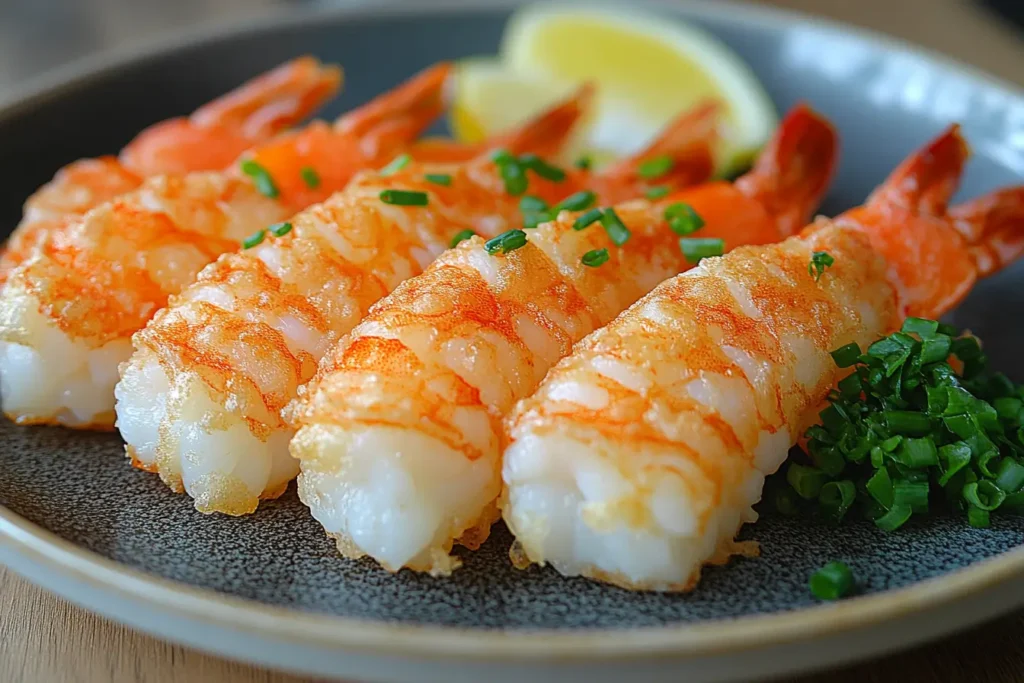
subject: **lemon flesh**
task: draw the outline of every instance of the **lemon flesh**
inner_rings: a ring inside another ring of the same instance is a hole
[[[500,61],[473,59],[463,65],[452,116],[454,134],[480,136],[518,123],[557,101],[583,82],[593,82],[597,88],[595,108],[574,151],[592,153],[600,159],[624,156],[636,152],[653,139],[670,120],[708,98],[723,103],[723,139],[716,150],[720,172],[727,173],[750,158],[769,137],[778,120],[770,99],[744,62],[713,36],[671,17],[594,8],[562,7],[545,4],[525,7],[510,19],[501,42]]]

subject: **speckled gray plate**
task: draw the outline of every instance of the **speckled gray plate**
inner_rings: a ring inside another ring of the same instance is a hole
[[[1024,603],[1024,519],[997,518],[991,529],[973,530],[956,518],[940,518],[887,535],[866,524],[837,529],[771,516],[742,533],[761,542],[763,556],[708,570],[698,589],[690,595],[635,594],[580,580],[564,580],[549,570],[513,571],[506,558],[509,535],[502,526],[478,553],[463,553],[466,566],[447,581],[409,574],[391,576],[369,563],[340,560],[292,491],[244,519],[199,515],[186,497],[171,495],[154,477],[127,467],[118,437],[0,423],[0,561],[76,602],[160,635],[228,655],[304,671],[379,680],[563,680],[569,676],[618,681],[624,676],[699,681],[738,679],[822,666],[899,647],[993,616]],[[4,192],[0,197],[0,222],[9,227],[19,218],[21,200],[68,160],[114,151],[147,123],[185,112],[266,67],[305,51],[348,66],[345,94],[327,114],[349,108],[432,61],[494,51],[509,10],[488,3],[423,2],[413,10],[353,9],[283,17],[113,59],[56,77],[0,112],[0,155]],[[1024,100],[1012,90],[961,67],[852,30],[750,7],[673,3],[661,9],[688,18],[724,38],[753,66],[781,110],[804,98],[833,118],[842,133],[844,162],[824,211],[833,212],[858,203],[906,153],[956,118],[977,151],[963,187],[963,197],[1020,180],[1024,167]],[[993,362],[1020,381],[1024,376],[1019,350],[1024,307],[1024,263],[980,285],[952,319],[984,337]],[[836,557],[849,563],[863,583],[863,595],[838,605],[815,605],[805,586],[810,571]]]

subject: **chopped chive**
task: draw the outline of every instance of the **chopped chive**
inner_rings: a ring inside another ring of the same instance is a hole
[[[641,163],[638,168],[638,174],[643,178],[647,180],[653,180],[663,176],[674,168],[674,162],[671,156],[665,155],[663,156],[655,157],[647,160]]]
[[[586,228],[600,220],[603,214],[602,210],[598,208],[594,208],[584,213],[575,220],[573,224],[573,229],[578,231]]]
[[[928,480],[918,482],[904,481],[898,481],[893,484],[893,496],[894,506],[907,506],[916,512],[927,512],[928,508],[928,504],[929,484]]]
[[[523,167],[517,161],[513,160],[499,165],[499,173],[504,183],[505,187],[506,193],[512,196],[519,196],[526,192],[528,185],[528,181]]]
[[[435,174],[432,173],[424,175],[424,179],[428,182],[439,185],[446,186],[450,186],[452,183],[452,176],[448,174]]]
[[[651,200],[655,200],[663,198],[669,194],[670,190],[667,186],[654,186],[645,190],[644,194],[647,199]]]
[[[393,205],[404,206],[426,206],[429,202],[427,192],[417,191],[395,190],[381,190],[379,197],[384,203]]]
[[[719,256],[723,255],[725,249],[724,240],[717,238],[692,238],[684,237],[679,240],[680,247],[687,261],[693,264],[698,264],[703,258]]]
[[[812,254],[808,267],[808,273],[818,282],[826,269],[834,264],[834,258],[828,252],[822,251],[815,251]]]
[[[891,431],[897,434],[911,436],[924,436],[932,432],[932,424],[928,416],[923,413],[911,411],[897,411],[885,411],[881,413]]]
[[[505,254],[522,247],[527,243],[526,233],[523,230],[513,229],[499,235],[485,243],[485,248],[488,253],[493,255],[499,253]]]
[[[875,525],[885,531],[890,532],[896,530],[908,521],[913,513],[912,507],[893,505],[884,515],[875,520]]]
[[[828,482],[821,487],[818,499],[823,510],[834,520],[838,521],[842,519],[856,498],[856,488],[854,483],[848,480]]]
[[[289,222],[281,222],[269,226],[268,230],[276,237],[282,237],[292,231],[293,227],[293,224]]]
[[[575,160],[573,164],[576,168],[585,171],[590,169],[592,165],[592,161],[591,157],[587,155],[583,155]]]
[[[992,511],[998,508],[1002,504],[1006,497],[1006,493],[992,482],[987,480],[983,480],[976,482],[972,482],[965,485],[962,492],[963,498],[970,504],[977,508],[987,511]]]
[[[813,573],[809,580],[809,587],[812,594],[817,598],[823,600],[836,600],[847,596],[854,590],[854,578],[853,573],[849,566],[841,562],[833,561],[825,565]]]
[[[831,355],[837,367],[841,368],[845,368],[853,366],[861,355],[861,350],[859,346],[856,342],[851,342],[831,352]]]
[[[922,365],[947,360],[951,349],[952,339],[948,336],[942,335],[925,338],[922,342],[922,348],[920,356]]]
[[[258,192],[263,195],[269,198],[277,198],[279,195],[279,191],[272,177],[267,169],[256,161],[250,159],[242,162],[241,167],[242,172],[253,180]]]
[[[314,168],[310,166],[305,166],[300,169],[300,176],[308,188],[313,189],[317,188],[321,182],[320,176]]]
[[[938,465],[939,461],[937,448],[930,437],[921,438],[905,438],[896,451],[896,460],[908,468],[921,469]]]
[[[395,158],[385,166],[379,170],[378,174],[381,176],[391,176],[405,168],[411,162],[411,156],[408,154],[401,154]]]
[[[671,229],[677,234],[684,236],[689,235],[697,231],[705,225],[705,221],[702,218],[689,204],[682,202],[676,202],[665,208],[663,215],[664,219],[669,223]]]
[[[990,512],[976,507],[972,505],[968,505],[967,516],[969,525],[976,528],[986,528],[990,526]]]
[[[787,481],[797,493],[801,497],[807,500],[814,500],[819,496],[822,486],[827,482],[827,475],[818,469],[801,465],[797,463],[791,463],[788,468],[786,474]]]
[[[923,339],[930,337],[937,333],[939,325],[938,321],[924,319],[915,317],[908,317],[904,322],[901,328],[901,331],[908,334],[917,334]]]
[[[587,251],[581,258],[582,264],[589,267],[599,267],[608,261],[610,257],[607,249],[604,248]]]
[[[938,455],[941,465],[941,474],[938,480],[939,486],[945,486],[950,479],[970,463],[971,457],[971,450],[968,444],[962,441],[944,445],[938,449]]]
[[[491,160],[497,164],[500,165],[516,161],[515,157],[505,149],[496,149],[491,154]]]
[[[552,210],[553,215],[557,215],[560,211],[565,210],[575,212],[582,211],[589,208],[596,201],[596,196],[594,192],[588,190],[584,190],[573,194],[559,202]]]
[[[1024,485],[1024,467],[1020,463],[1009,457],[1002,460],[996,470],[995,484],[1001,489],[1008,494],[1017,493]]]
[[[894,498],[894,486],[887,469],[879,465],[874,475],[865,483],[865,488],[871,497],[880,504],[883,508],[888,509],[892,507]]]
[[[554,182],[561,182],[565,180],[566,176],[565,171],[545,161],[535,154],[529,153],[520,156],[518,161],[523,166],[531,170],[542,178]]]
[[[471,229],[465,229],[453,235],[449,245],[452,249],[462,242],[471,238],[477,234]]]
[[[530,212],[524,213],[523,217],[524,229],[535,229],[540,225],[553,219],[549,211],[534,211]]]
[[[525,195],[520,199],[519,204],[520,210],[523,212],[538,212],[547,211],[549,207],[548,203],[541,198],[531,195]]]
[[[631,232],[612,208],[607,208],[601,214],[600,221],[613,244],[620,246],[624,245],[631,237]]]
[[[249,249],[257,246],[263,242],[267,232],[265,229],[261,229],[243,240],[242,245],[243,249]]]

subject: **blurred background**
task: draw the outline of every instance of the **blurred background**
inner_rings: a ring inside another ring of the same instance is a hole
[[[0,101],[10,96],[14,86],[41,72],[111,48],[138,45],[197,26],[250,19],[277,10],[327,4],[376,4],[383,0],[0,0]],[[761,4],[776,5],[849,22],[906,39],[975,65],[1018,84],[1024,84],[1024,0],[760,0]]]

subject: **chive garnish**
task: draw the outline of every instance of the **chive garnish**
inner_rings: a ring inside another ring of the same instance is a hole
[[[265,229],[261,229],[243,240],[242,245],[243,249],[249,249],[257,246],[263,242],[267,232]]]
[[[529,153],[517,157],[505,150],[500,149],[491,154],[491,158],[497,166],[507,193],[513,196],[519,196],[526,192],[528,185],[527,170],[531,171],[542,178],[555,182],[560,182],[566,179],[565,171],[545,161],[535,154]]]
[[[812,254],[808,267],[808,273],[814,277],[815,281],[819,281],[826,269],[834,264],[834,258],[828,252],[822,251],[815,251]]]
[[[253,180],[258,192],[263,195],[269,198],[275,198],[279,196],[279,191],[272,177],[266,168],[254,160],[246,160],[241,163],[241,168],[242,172]]]
[[[555,166],[550,164],[535,154],[529,153],[519,156],[519,163],[529,169],[544,179],[554,182],[561,182],[565,180],[566,176],[565,171]]]
[[[519,204],[520,210],[525,213],[528,212],[548,211],[549,207],[548,203],[541,198],[531,195],[525,195],[520,199]]]
[[[418,191],[394,190],[382,190],[379,196],[384,203],[393,205],[406,206],[426,206],[428,203],[428,196],[426,192]]]
[[[693,264],[697,264],[703,259],[708,257],[721,256],[725,250],[724,240],[717,238],[692,238],[684,237],[679,240],[680,247],[684,256],[689,263]]]
[[[592,166],[592,161],[591,157],[587,155],[583,155],[575,160],[573,164],[576,168],[584,171],[589,170]]]
[[[671,229],[677,234],[684,236],[689,235],[697,231],[705,225],[705,221],[689,204],[682,202],[675,202],[666,207],[663,213],[664,219],[668,222]]]
[[[319,175],[313,167],[309,166],[305,166],[300,169],[300,176],[308,188],[313,189],[317,188],[321,182]]]
[[[872,342],[865,351],[853,342],[831,352],[834,363],[849,373],[828,396],[829,405],[819,414],[820,422],[806,431],[809,465],[794,461],[787,470],[787,488],[835,523],[857,510],[887,532],[895,531],[915,517],[946,506],[958,511],[972,527],[987,527],[993,515],[1024,512],[1024,387],[987,368],[987,360],[976,337],[958,336],[955,329],[932,320],[908,318],[900,330]],[[960,362],[953,366],[951,356]]]
[[[596,200],[596,194],[588,190],[584,190],[573,194],[559,202],[552,210],[552,213],[555,217],[560,212],[564,210],[575,212],[582,211],[591,207]]]
[[[525,173],[524,167],[514,160],[499,166],[499,173],[504,183],[507,194],[514,196],[522,195],[527,190],[528,184],[528,180]]]
[[[381,176],[389,176],[393,175],[401,170],[409,164],[411,160],[411,156],[408,154],[401,154],[395,158],[385,166],[380,169],[378,173]]]
[[[292,231],[293,227],[293,224],[289,222],[282,222],[271,225],[267,230],[276,237],[282,237]]]
[[[471,229],[465,229],[453,235],[449,245],[452,249],[462,242],[471,238],[477,234]]]
[[[513,229],[499,235],[485,243],[485,249],[488,253],[493,255],[499,253],[505,254],[520,248],[526,244],[527,240],[525,231]]]
[[[424,179],[428,182],[439,185],[446,186],[450,186],[452,183],[452,176],[448,174],[425,174]]]
[[[610,257],[607,249],[604,248],[587,251],[581,258],[582,264],[589,267],[599,267],[608,261]]]
[[[665,155],[649,159],[641,163],[638,168],[638,174],[643,178],[649,180],[653,180],[663,176],[673,169],[674,162],[671,156]]]
[[[837,600],[850,594],[854,588],[854,576],[849,566],[841,562],[835,561],[828,563],[813,573],[809,580],[809,589],[816,598],[823,600]]]
[[[654,200],[663,198],[669,194],[670,190],[667,186],[654,186],[645,190],[644,194],[647,199]]]
[[[588,227],[594,223],[600,220],[603,214],[602,210],[598,208],[594,208],[582,214],[573,222],[573,230],[582,230]]]
[[[600,217],[600,221],[613,244],[620,246],[624,245],[631,237],[631,232],[612,208],[607,208],[602,213]]]

